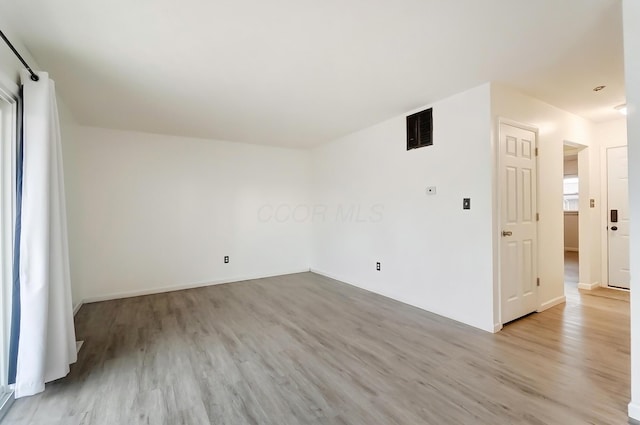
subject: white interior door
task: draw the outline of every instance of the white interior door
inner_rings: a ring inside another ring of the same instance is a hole
[[[501,294],[501,321],[505,323],[535,311],[538,303],[537,288],[537,213],[536,136],[535,132],[502,123],[500,127],[499,160],[500,210],[501,224],[500,290]]]
[[[609,285],[628,289],[630,285],[629,262],[629,214],[627,146],[607,149],[608,179],[608,257]]]

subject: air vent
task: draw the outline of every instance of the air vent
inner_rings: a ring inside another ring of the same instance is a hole
[[[432,108],[407,116],[407,150],[433,145],[433,127]]]

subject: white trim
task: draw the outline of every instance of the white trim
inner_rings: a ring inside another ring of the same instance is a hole
[[[7,389],[9,343],[11,316],[12,284],[13,237],[15,228],[16,182],[16,159],[18,100],[14,92],[6,87],[4,81],[0,86],[0,138],[0,256],[0,280],[2,284],[0,288],[0,391],[6,391]],[[5,405],[5,399],[1,403]]]
[[[126,298],[163,293],[187,289],[210,286],[229,283],[239,282],[257,279],[300,273],[309,272],[311,269],[299,269],[264,275],[251,275],[225,279],[209,280],[191,283],[166,286],[157,288],[119,292],[88,297],[81,302],[84,304],[112,300]]]
[[[590,284],[586,283],[578,283],[578,289],[587,290],[592,290],[597,288],[601,286],[600,283],[601,282],[594,282]]]
[[[539,128],[532,125],[527,124],[507,118],[499,116],[498,119],[498,135],[499,133],[499,128],[500,124],[504,124],[520,128],[526,130],[534,132],[538,137],[539,133]],[[538,147],[537,143],[538,139],[536,141],[536,147]]]
[[[19,86],[13,81],[12,81],[8,78],[1,72],[0,73],[0,89],[4,89],[5,92],[7,92],[13,96],[11,97],[17,98],[19,93]]]
[[[83,305],[83,301],[79,301],[73,308],[73,316],[77,316],[76,315],[82,306]]]
[[[503,329],[503,324],[497,323],[494,324],[493,333],[496,333]]]
[[[632,402],[628,404],[628,416],[632,419],[637,420],[635,421],[640,421],[640,404],[639,404]]]
[[[600,146],[600,203],[599,207],[600,213],[600,226],[601,238],[600,242],[601,274],[601,280],[604,285],[608,285],[609,280],[608,261],[608,210],[608,179],[607,146]]]
[[[579,252],[579,248],[570,247],[566,247],[565,246],[564,251],[573,252]]]
[[[540,307],[535,311],[539,313],[558,305],[566,302],[566,297],[564,296],[560,296],[543,303],[540,306]]]
[[[361,286],[356,284],[337,277],[331,274],[317,269],[311,268],[310,268],[309,272],[320,275],[324,277],[338,281],[360,289],[367,290]],[[371,292],[373,291],[369,291],[367,292]]]
[[[6,394],[1,395],[0,398],[0,421],[1,423],[2,419],[6,414],[15,400],[14,393],[13,389],[11,391]]]
[[[613,290],[625,292],[630,293],[630,289],[621,287],[610,286],[602,284],[601,283],[601,287]]]
[[[431,314],[433,314],[444,318],[450,320],[490,333],[497,333],[495,324],[484,327],[477,324],[468,323],[430,309],[415,303],[412,300],[402,299],[395,295],[380,291],[375,291],[331,274],[311,267],[310,272],[351,286],[372,294],[376,294],[403,304],[409,306],[417,308]],[[500,329],[503,325],[499,325]]]

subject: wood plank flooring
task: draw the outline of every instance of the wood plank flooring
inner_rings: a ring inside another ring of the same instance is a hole
[[[305,273],[85,305],[76,316],[78,338],[86,341],[69,376],[49,385],[43,394],[16,401],[2,425],[81,424],[228,424],[320,425],[467,424],[627,424],[626,407],[629,397],[629,325],[628,302],[591,296],[588,306],[574,301],[515,322],[493,335],[368,292],[310,273]]]
[[[630,300],[630,291],[616,288],[600,287],[590,290],[586,290],[578,289],[577,286],[579,281],[578,274],[579,276],[578,269],[579,265],[577,252],[565,251],[564,257],[565,261],[565,292],[568,300],[580,303],[585,302],[581,296],[593,296],[617,299],[628,303]]]

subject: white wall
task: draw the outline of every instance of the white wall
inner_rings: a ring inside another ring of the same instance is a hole
[[[627,119],[623,116],[621,114],[619,119],[614,120],[602,123],[598,123],[594,124],[594,137],[598,139],[601,147],[603,151],[610,147],[624,146],[627,145]]]
[[[564,271],[563,232],[564,220],[562,196],[563,192],[563,145],[565,141],[593,147],[579,152],[580,170],[589,170],[589,178],[580,180],[580,228],[590,237],[580,237],[579,248],[582,259],[589,259],[580,263],[580,277],[590,282],[599,281],[601,253],[599,225],[600,209],[588,207],[589,198],[600,198],[599,148],[594,140],[592,123],[582,118],[506,87],[498,84],[492,84],[491,95],[493,122],[493,128],[497,133],[498,117],[510,119],[539,129],[538,209],[540,214],[539,231],[539,274],[541,281],[539,302],[541,310],[564,301]]]
[[[578,159],[576,154],[575,156],[571,156],[569,157],[565,156],[564,159],[564,164],[563,168],[564,172],[564,176],[577,176],[578,174]]]
[[[3,40],[0,40],[0,84],[11,90],[17,90],[20,79],[20,72],[25,68],[17,58],[5,44]],[[27,48],[14,33],[10,24],[3,17],[0,13],[0,28],[29,65],[36,71],[42,70]],[[63,133],[65,124],[75,124],[75,118],[66,105],[63,99],[62,100],[58,93],[57,100],[60,118]],[[50,75],[50,78],[55,79],[55,75]]]
[[[631,402],[629,406],[629,416],[640,421],[640,292],[638,288],[640,284],[640,274],[638,270],[640,263],[640,231],[636,231],[640,228],[640,204],[640,25],[640,3],[636,0],[624,0],[623,6],[625,63],[627,103],[629,111],[627,126],[629,153],[629,177],[631,237],[631,377]]]
[[[406,131],[405,114],[318,147],[313,152],[313,180],[314,202],[320,212],[314,221],[311,269],[366,289],[489,331],[494,330],[492,291],[493,278],[492,261],[492,159],[490,139],[489,85],[487,84],[433,104],[434,130],[434,146],[406,151]],[[340,208],[360,212],[349,218],[335,217]],[[464,197],[471,197],[471,209],[466,211],[461,208]],[[428,196],[425,190],[429,186],[437,186],[437,195]],[[374,265],[381,261],[382,270],[377,272]]]
[[[144,293],[192,285],[239,280],[308,270],[309,221],[285,220],[286,209],[281,209],[279,216],[272,219],[269,206],[308,204],[309,152],[244,144],[128,132],[76,126],[65,151],[72,279],[81,286],[83,299],[92,300]],[[224,255],[230,255],[230,264],[223,264]]]
[[[24,68],[19,61],[11,51],[5,44],[3,40],[0,40],[0,83],[9,89],[16,88],[19,81],[20,70]],[[15,35],[11,27],[4,17],[0,13],[0,28],[14,46],[31,65],[36,63],[29,53],[26,48]]]

